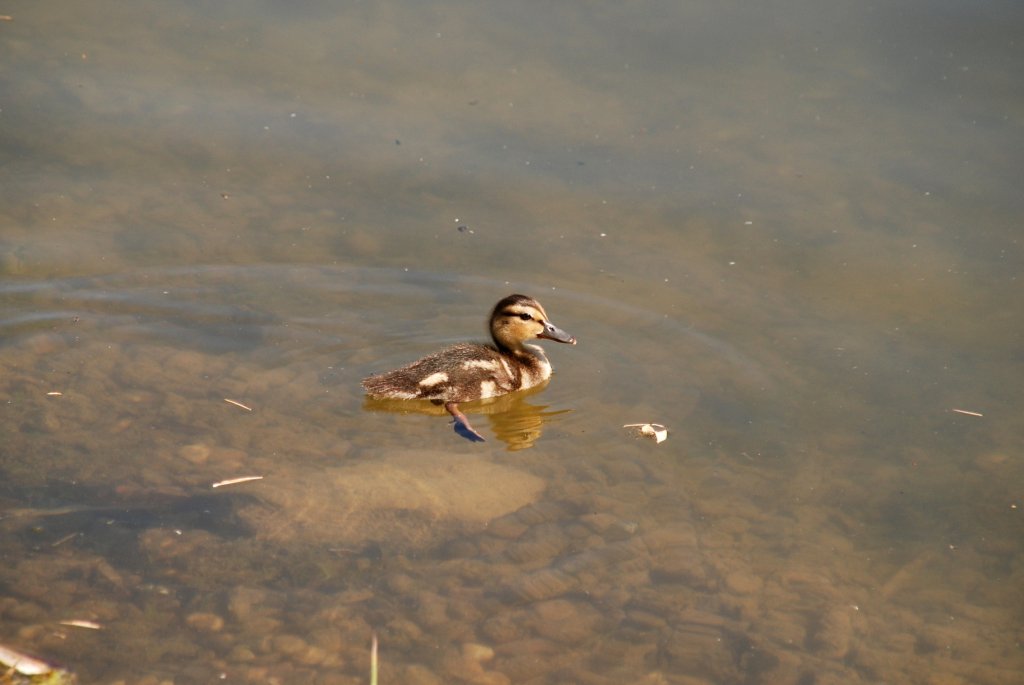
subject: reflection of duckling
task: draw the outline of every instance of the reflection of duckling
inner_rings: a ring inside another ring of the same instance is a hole
[[[490,428],[496,438],[506,444],[507,450],[514,451],[530,448],[539,439],[546,424],[571,411],[567,409],[552,410],[546,405],[534,404],[531,400],[534,395],[544,392],[549,380],[529,389],[492,398],[482,399],[460,407],[466,411],[487,416],[490,423]],[[406,414],[413,413],[431,416],[446,416],[446,410],[439,402],[386,399],[367,397],[362,408],[367,411]]]
[[[533,387],[547,380],[551,374],[551,367],[541,347],[524,342],[529,339],[542,338],[576,345],[575,338],[551,324],[539,301],[523,295],[513,294],[498,302],[492,312],[489,325],[493,344],[462,343],[451,346],[396,370],[364,379],[361,383],[371,397],[385,399],[425,399],[443,404],[456,421],[456,428],[462,427],[464,436],[475,441],[484,441],[483,437],[472,428],[468,420],[458,407],[458,403],[493,397]]]

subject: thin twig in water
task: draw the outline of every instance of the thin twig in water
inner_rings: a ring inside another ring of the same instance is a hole
[[[982,413],[967,410],[957,409],[955,408],[950,411],[961,414],[978,417],[983,417]]]
[[[98,623],[91,621],[75,619],[67,620],[58,621],[60,625],[83,628],[94,630],[99,630],[103,627]]]
[[[212,488],[216,488],[250,481],[263,479],[263,476],[247,476],[245,477],[241,477],[219,481],[211,485]]]
[[[79,532],[73,532],[52,543],[51,542],[51,547],[56,547],[77,537],[82,534]]]
[[[371,657],[371,674],[370,685],[377,685],[378,679],[378,640],[375,631],[372,636]]]

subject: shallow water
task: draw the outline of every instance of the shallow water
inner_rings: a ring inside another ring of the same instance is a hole
[[[1020,623],[1024,584],[1020,273],[1022,13],[1015,3],[904,3],[891,7],[788,1],[758,8],[717,3],[566,3],[540,7],[491,3],[234,3],[217,9],[188,3],[3,8],[0,55],[0,643],[68,666],[86,683],[368,682],[370,636],[381,639],[381,683],[1017,683],[1024,661]],[[489,307],[508,292],[532,293],[579,345],[545,344],[557,372],[547,388],[467,408],[487,443],[462,441],[436,406],[367,402],[357,382],[457,340],[482,337]],[[622,425],[653,420],[670,428],[666,443],[637,438]],[[211,489],[213,483],[249,475],[262,478]]]

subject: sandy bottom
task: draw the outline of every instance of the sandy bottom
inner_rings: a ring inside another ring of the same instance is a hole
[[[272,474],[245,490],[262,502],[240,508],[239,516],[251,525],[257,537],[269,540],[340,547],[357,546],[373,541],[385,546],[409,550],[422,548],[459,535],[479,532],[489,521],[534,502],[546,487],[543,480],[529,473],[493,463],[479,457],[458,455],[436,450],[408,451],[389,450],[377,458],[342,467],[304,470],[295,466],[277,478]]]

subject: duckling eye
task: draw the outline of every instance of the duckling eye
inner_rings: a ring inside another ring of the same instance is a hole
[[[524,321],[532,320],[532,316],[529,314],[524,312],[519,314],[519,318]]]

